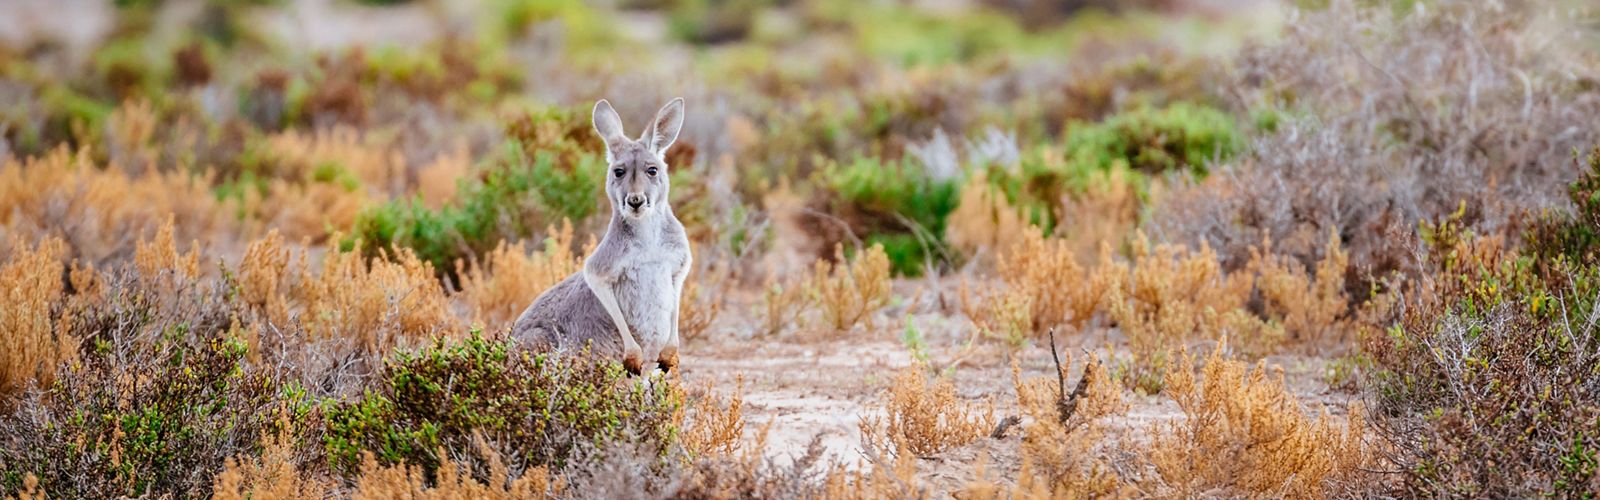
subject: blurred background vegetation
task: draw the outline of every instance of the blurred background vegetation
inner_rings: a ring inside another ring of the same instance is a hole
[[[299,497],[483,486],[506,496],[915,497],[937,490],[996,496],[1592,496],[1600,491],[1600,307],[1600,127],[1600,25],[1587,2],[1400,0],[171,0],[9,0],[0,22],[0,304],[0,414],[0,494],[42,488],[61,497],[226,494]],[[811,462],[775,468],[744,430],[739,396],[630,382],[614,365],[524,353],[503,336],[510,321],[545,288],[575,271],[607,220],[601,145],[589,122],[593,101],[608,98],[634,133],[664,101],[682,96],[689,106],[681,138],[667,154],[675,209],[695,244],[696,268],[680,310],[690,350],[712,357],[787,341],[847,350],[861,340],[887,340],[913,364],[893,380],[871,371],[854,390],[890,389],[857,434],[874,461],[863,469]],[[1058,366],[1053,391],[1018,368],[1005,386],[1006,364],[1059,335],[1077,346],[1097,346],[1070,401]],[[1005,484],[988,483],[980,463],[951,459],[965,483],[932,485],[921,459],[982,441],[996,425]],[[981,374],[983,395],[1006,394],[1003,410],[1030,417],[1020,439],[952,386],[957,367]],[[1322,374],[1290,382],[1244,362],[1287,357]],[[1186,425],[1130,427],[1124,395]],[[1314,416],[1311,400],[1339,407]]]

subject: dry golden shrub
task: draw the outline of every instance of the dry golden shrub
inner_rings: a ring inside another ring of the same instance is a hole
[[[995,425],[994,408],[975,409],[956,395],[953,383],[940,376],[929,382],[925,365],[915,364],[896,373],[878,413],[863,417],[859,425],[865,444],[880,449],[891,449],[900,454],[909,454],[919,457],[929,457],[952,448],[962,446],[988,433]]]
[[[1100,363],[1092,359],[1085,367],[1077,389],[1066,389],[1067,374],[1062,371],[1054,381],[1046,377],[1022,378],[1019,363],[1013,362],[1013,377],[1019,405],[1029,420],[1024,429],[1022,448],[1022,465],[1015,484],[1005,496],[1013,498],[1099,498],[1123,496],[1130,493],[1128,484],[1104,461],[1108,430],[1105,418],[1127,411],[1120,387]],[[1003,498],[993,493],[984,496],[982,482],[966,487],[978,498]],[[1072,363],[1069,355],[1060,367],[1064,371]],[[1063,412],[1069,413],[1063,421]]]
[[[1034,334],[1034,297],[1024,288],[985,287],[974,290],[967,281],[963,280],[958,290],[960,309],[975,325],[974,337],[983,336],[1004,340],[1013,347],[1022,347]]]
[[[871,315],[888,304],[891,297],[890,264],[888,257],[881,245],[873,245],[857,255],[855,259],[846,262],[842,246],[835,247],[836,263],[820,260],[816,262],[806,288],[811,298],[820,308],[821,318],[825,325],[837,332],[847,331],[864,322],[871,329]]]
[[[292,130],[270,136],[266,140],[266,149],[271,159],[268,174],[274,177],[294,181],[310,181],[320,179],[327,181],[343,181],[346,174],[363,186],[381,193],[398,193],[403,190],[405,161],[402,154],[385,145],[365,141],[358,130],[346,126],[330,129],[325,129],[309,134]]]
[[[1023,211],[1011,205],[1003,194],[991,186],[984,173],[979,172],[969,177],[961,189],[958,206],[948,217],[946,233],[950,245],[964,254],[978,256],[986,255],[985,251],[1000,254],[1007,252],[1015,245],[1021,243],[1020,238],[1031,229]]]
[[[133,243],[169,220],[174,222],[179,239],[209,239],[222,224],[225,211],[219,209],[206,181],[183,174],[154,171],[133,178],[118,168],[101,169],[93,164],[87,151],[71,153],[66,148],[59,148],[46,155],[21,161],[9,160],[0,170],[0,223],[10,235],[36,241],[47,236],[61,237],[79,258],[96,266],[114,259],[126,259]]]
[[[249,244],[237,270],[240,299],[274,325],[282,326],[297,322],[312,340],[349,338],[371,353],[386,353],[405,341],[457,330],[461,320],[451,311],[449,298],[430,264],[422,261],[407,249],[370,258],[362,256],[359,248],[348,252],[331,251],[324,255],[320,266],[309,265],[305,253],[292,251],[286,247],[281,236],[275,231]]]
[[[20,241],[12,243],[17,250],[0,269],[0,304],[0,332],[5,348],[0,350],[0,395],[12,394],[34,381],[44,386],[52,381],[56,367],[75,355],[75,343],[67,335],[64,322],[57,322],[53,314],[63,301],[62,272],[66,246],[60,239],[48,238],[31,247]]]
[[[17,492],[16,500],[48,500],[48,496],[40,486],[38,478],[36,475],[30,473],[23,478],[22,489]]]
[[[1160,181],[1151,182],[1145,198],[1141,200],[1139,189],[1130,178],[1126,170],[1114,169],[1103,174],[1092,177],[1083,191],[1064,198],[1055,232],[1064,246],[1080,259],[1096,258],[1104,245],[1118,246],[1134,234],[1139,220],[1141,207],[1150,205],[1159,195]]]
[[[1127,338],[1136,364],[1142,368],[1159,371],[1170,353],[1195,340],[1220,340],[1224,335],[1241,341],[1248,350],[1266,351],[1277,345],[1282,332],[1263,322],[1243,308],[1252,294],[1254,279],[1251,273],[1224,274],[1215,253],[1205,244],[1196,252],[1177,245],[1163,244],[1153,248],[1141,234],[1135,242],[1132,264],[1114,264],[1118,286],[1112,287],[1107,299],[1107,312]]]
[[[174,223],[170,217],[158,230],[153,239],[136,241],[134,257],[135,268],[143,278],[173,285],[167,289],[175,288],[177,284],[191,282],[200,277],[200,255],[198,242],[192,242],[189,252],[185,254],[179,253],[174,235]]]
[[[351,227],[364,209],[373,204],[375,200],[362,190],[331,183],[296,183],[274,178],[268,184],[265,195],[256,190],[245,191],[239,204],[240,211],[246,215],[248,234],[258,234],[261,230],[278,229],[293,240],[307,239],[316,243],[326,243],[334,232]]]
[[[227,459],[222,470],[213,480],[213,496],[219,500],[263,500],[324,498],[334,491],[336,485],[333,481],[300,472],[296,466],[294,445],[296,437],[289,433],[286,420],[280,419],[280,423],[285,424],[276,434],[264,434],[262,438],[262,453],[253,457],[240,456]]]
[[[1373,456],[1362,441],[1363,413],[1359,406],[1353,407],[1347,422],[1341,426],[1325,413],[1318,419],[1307,417],[1283,381],[1281,371],[1270,376],[1263,362],[1252,369],[1245,363],[1223,357],[1217,348],[1199,368],[1194,356],[1184,353],[1166,373],[1166,391],[1183,411],[1184,419],[1169,426],[1153,440],[1148,455],[1163,487],[1173,496],[1190,497],[1206,492],[1230,491],[1234,494],[1306,498],[1322,496],[1327,482],[1353,475]]]
[[[803,312],[809,307],[812,297],[801,284],[780,280],[777,276],[769,274],[764,282],[762,290],[762,336],[773,336],[781,333],[795,324]]]
[[[690,405],[683,425],[681,437],[683,446],[695,457],[720,456],[729,456],[738,452],[741,447],[745,423],[742,412],[743,402],[742,394],[743,380],[742,375],[737,381],[733,394],[727,398],[726,406],[720,402],[722,398],[715,397],[709,384],[704,388],[702,397],[694,399]]]
[[[727,280],[725,272],[708,270],[697,277],[692,271],[686,279],[679,303],[679,331],[683,341],[700,340],[721,313],[723,305],[721,294],[715,291],[708,294],[704,292],[708,282],[715,289],[722,289]]]
[[[858,469],[838,468],[830,469],[823,480],[823,492],[819,498],[858,500],[888,500],[912,498],[930,498],[930,493],[917,478],[917,462],[919,458],[909,453],[900,453],[886,456],[878,449],[868,448],[868,453],[876,459],[870,466]]]
[[[436,278],[431,264],[420,260],[406,248],[391,255],[386,252],[375,258],[365,260],[358,249],[350,252],[331,252],[325,256],[319,274],[303,268],[292,296],[304,307],[301,321],[312,339],[352,338],[370,353],[387,353],[403,341],[456,330],[458,319],[451,313],[449,300]]]
[[[416,191],[425,207],[439,209],[449,204],[456,195],[460,180],[468,174],[472,159],[469,150],[464,143],[460,143],[453,149],[440,155],[417,171],[417,180]]]
[[[1308,275],[1305,269],[1289,256],[1273,255],[1269,241],[1260,248],[1252,248],[1252,261],[1248,268],[1257,274],[1256,285],[1262,299],[1264,312],[1273,320],[1280,322],[1289,341],[1302,346],[1342,345],[1350,339],[1355,327],[1346,318],[1350,308],[1349,299],[1344,289],[1345,277],[1348,267],[1348,254],[1341,249],[1337,233],[1331,231],[1323,259],[1315,266],[1314,275]]]
[[[1054,328],[1080,330],[1100,310],[1107,293],[1119,283],[1117,268],[1111,265],[1110,246],[1102,246],[1101,263],[1092,269],[1079,265],[1077,254],[1069,241],[1044,236],[1037,228],[1030,227],[1021,233],[1021,238],[1006,251],[1000,253],[996,266],[1004,288],[975,288],[963,281],[959,292],[961,309],[983,334],[1003,339],[1017,346]]]
[[[560,479],[552,476],[545,467],[529,469],[513,480],[500,454],[480,441],[478,453],[488,461],[488,483],[479,482],[472,477],[469,466],[463,462],[439,467],[436,476],[432,478],[420,467],[401,464],[390,466],[380,465],[370,452],[364,452],[360,475],[357,479],[353,498],[358,500],[373,499],[455,500],[464,499],[500,500],[557,498],[565,487]],[[437,456],[447,456],[441,448]]]
[[[291,263],[291,251],[286,248],[277,230],[272,230],[264,237],[251,242],[247,247],[238,269],[238,281],[240,298],[245,304],[263,312],[272,324],[283,325],[289,321],[290,307],[290,294],[300,271],[304,267],[303,256]]]
[[[137,173],[148,172],[155,168],[160,152],[152,148],[151,140],[155,135],[158,119],[150,102],[145,99],[133,99],[124,102],[107,117],[106,126],[106,143],[111,162],[130,172]]]
[[[309,134],[293,131],[272,135],[266,139],[264,156],[270,159],[260,167],[267,178],[267,188],[264,196],[259,190],[245,190],[239,207],[250,219],[264,225],[256,230],[276,228],[292,239],[312,238],[315,242],[322,242],[335,231],[350,227],[364,209],[373,203],[406,193],[405,161],[403,155],[389,146],[364,139],[358,131],[348,128],[337,128]]]
[[[493,251],[486,254],[481,264],[466,265],[461,260],[455,263],[461,280],[461,290],[458,296],[471,311],[472,321],[494,331],[508,326],[541,293],[582,269],[583,256],[572,251],[574,231],[571,221],[565,221],[559,229],[553,226],[548,228],[543,251],[529,253],[522,243],[511,244],[501,241]],[[592,249],[595,243],[592,237],[586,249]]]

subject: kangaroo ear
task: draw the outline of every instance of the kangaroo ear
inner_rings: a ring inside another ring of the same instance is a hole
[[[658,155],[662,154],[675,142],[683,122],[684,99],[680,98],[675,98],[664,106],[658,113],[642,139],[648,141],[651,151]]]
[[[605,99],[601,99],[594,105],[592,120],[596,131],[605,143],[607,147],[607,156],[610,157],[611,150],[625,142],[626,140],[620,118],[617,113]]]

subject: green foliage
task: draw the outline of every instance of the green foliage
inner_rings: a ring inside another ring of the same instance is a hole
[[[354,473],[362,451],[370,451],[382,462],[422,465],[431,473],[446,457],[435,456],[440,447],[453,453],[471,451],[474,434],[487,439],[518,466],[563,465],[582,447],[601,447],[624,440],[663,451],[677,438],[676,418],[683,403],[682,395],[663,381],[631,381],[619,363],[575,358],[557,358],[513,349],[509,342],[486,341],[477,333],[457,343],[441,339],[420,351],[399,353],[387,361],[377,382],[361,399],[328,407],[324,444],[330,461],[341,470]]]
[[[1076,124],[1068,128],[1063,142],[1069,163],[1103,171],[1121,162],[1137,170],[1151,173],[1184,170],[1203,175],[1208,171],[1207,165],[1213,158],[1228,159],[1243,147],[1243,136],[1231,116],[1217,109],[1180,102],[1161,109],[1141,109],[1112,116],[1097,124]]]
[[[945,252],[943,238],[948,215],[955,209],[958,202],[959,186],[955,179],[933,179],[920,169],[903,162],[883,162],[868,158],[859,158],[846,165],[832,164],[823,173],[824,183],[837,198],[832,212],[840,214],[869,243],[882,243],[891,260],[895,272],[910,276],[921,275],[927,255],[940,256]]]
[[[603,160],[592,154],[567,156],[576,163],[562,163],[556,152],[539,151],[530,159],[519,144],[513,141],[506,145],[500,158],[481,172],[477,182],[466,181],[457,197],[459,203],[436,210],[424,207],[418,199],[395,200],[362,212],[342,246],[353,249],[358,239],[362,247],[374,250],[407,247],[442,271],[452,270],[455,260],[488,251],[501,240],[525,238],[560,220],[584,220],[597,211]]]
[[[1525,252],[1493,252],[1494,244],[1463,230],[1464,209],[1437,223],[1424,225],[1422,234],[1430,246],[1428,286],[1409,295],[1403,320],[1386,332],[1364,339],[1363,353],[1371,358],[1374,372],[1368,385],[1379,405],[1382,429],[1400,446],[1399,465],[1405,467],[1408,487],[1441,495],[1492,496],[1529,496],[1534,492],[1561,497],[1591,493],[1597,480],[1592,453],[1600,443],[1600,332],[1594,320],[1600,287],[1600,267],[1585,258],[1595,252],[1594,240],[1583,237],[1545,239],[1546,234],[1570,235],[1582,230],[1585,204],[1579,199],[1592,190],[1593,176],[1587,176],[1572,188],[1579,213],[1549,217],[1530,232]]]
[[[1569,213],[1546,213],[1528,234],[1527,242],[1531,252],[1545,259],[1561,259],[1600,265],[1600,148],[1596,148],[1580,165],[1586,167],[1580,178],[1569,187],[1569,197],[1573,210]]]
[[[250,347],[229,327],[228,318],[237,312],[223,290],[211,289],[183,295],[180,304],[162,303],[149,294],[161,283],[151,281],[108,297],[105,302],[91,305],[74,325],[74,335],[84,339],[79,361],[60,372],[54,384],[21,400],[5,402],[11,410],[0,417],[0,492],[16,492],[27,475],[34,475],[51,495],[62,498],[93,498],[159,496],[187,497],[210,489],[211,479],[226,458],[258,452],[258,438],[287,424],[294,435],[315,436],[303,427],[311,418],[313,406],[304,391],[247,362]]]

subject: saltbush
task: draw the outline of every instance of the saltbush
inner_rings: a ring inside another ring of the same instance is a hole
[[[1600,267],[1587,258],[1598,250],[1582,233],[1591,222],[1593,202],[1576,198],[1579,213],[1551,217],[1524,238],[1536,244],[1521,252],[1509,246],[1503,236],[1474,234],[1464,229],[1461,213],[1423,228],[1430,247],[1427,276],[1408,293],[1405,318],[1384,334],[1368,335],[1363,348],[1376,367],[1368,388],[1379,405],[1377,427],[1400,451],[1392,459],[1404,474],[1407,490],[1450,496],[1585,496],[1600,487],[1600,381],[1600,328],[1596,328],[1597,298],[1600,293]],[[1574,185],[1573,198],[1589,196],[1594,180],[1592,173]]]
[[[1226,160],[1242,149],[1243,136],[1232,116],[1213,108],[1180,102],[1160,109],[1138,109],[1109,117],[1101,123],[1069,126],[1064,138],[1064,145],[1069,162],[1097,170],[1106,170],[1121,161],[1139,171],[1150,173],[1187,170],[1203,176],[1208,171],[1207,164],[1213,159]]]
[[[102,299],[73,312],[72,335],[83,340],[78,360],[57,371],[54,383],[6,405],[12,408],[0,417],[0,491],[17,492],[31,475],[50,495],[67,498],[99,498],[173,495],[183,497],[206,491],[226,458],[259,452],[258,439],[263,433],[311,420],[314,408],[302,389],[248,363],[249,345],[231,325],[239,311],[222,286],[187,286],[192,292],[163,297],[151,276],[109,284]]]
[[[492,341],[476,334],[459,342],[436,341],[434,345],[414,352],[400,352],[386,361],[381,374],[362,398],[329,406],[324,444],[333,467],[348,473],[357,472],[362,452],[371,452],[383,464],[412,464],[433,472],[450,458],[437,455],[440,448],[461,456],[474,449],[474,435],[487,440],[516,472],[539,466],[563,467],[579,450],[625,441],[660,450],[675,442],[682,397],[671,385],[657,381],[630,381],[619,363],[560,357],[515,350],[509,342]]]

